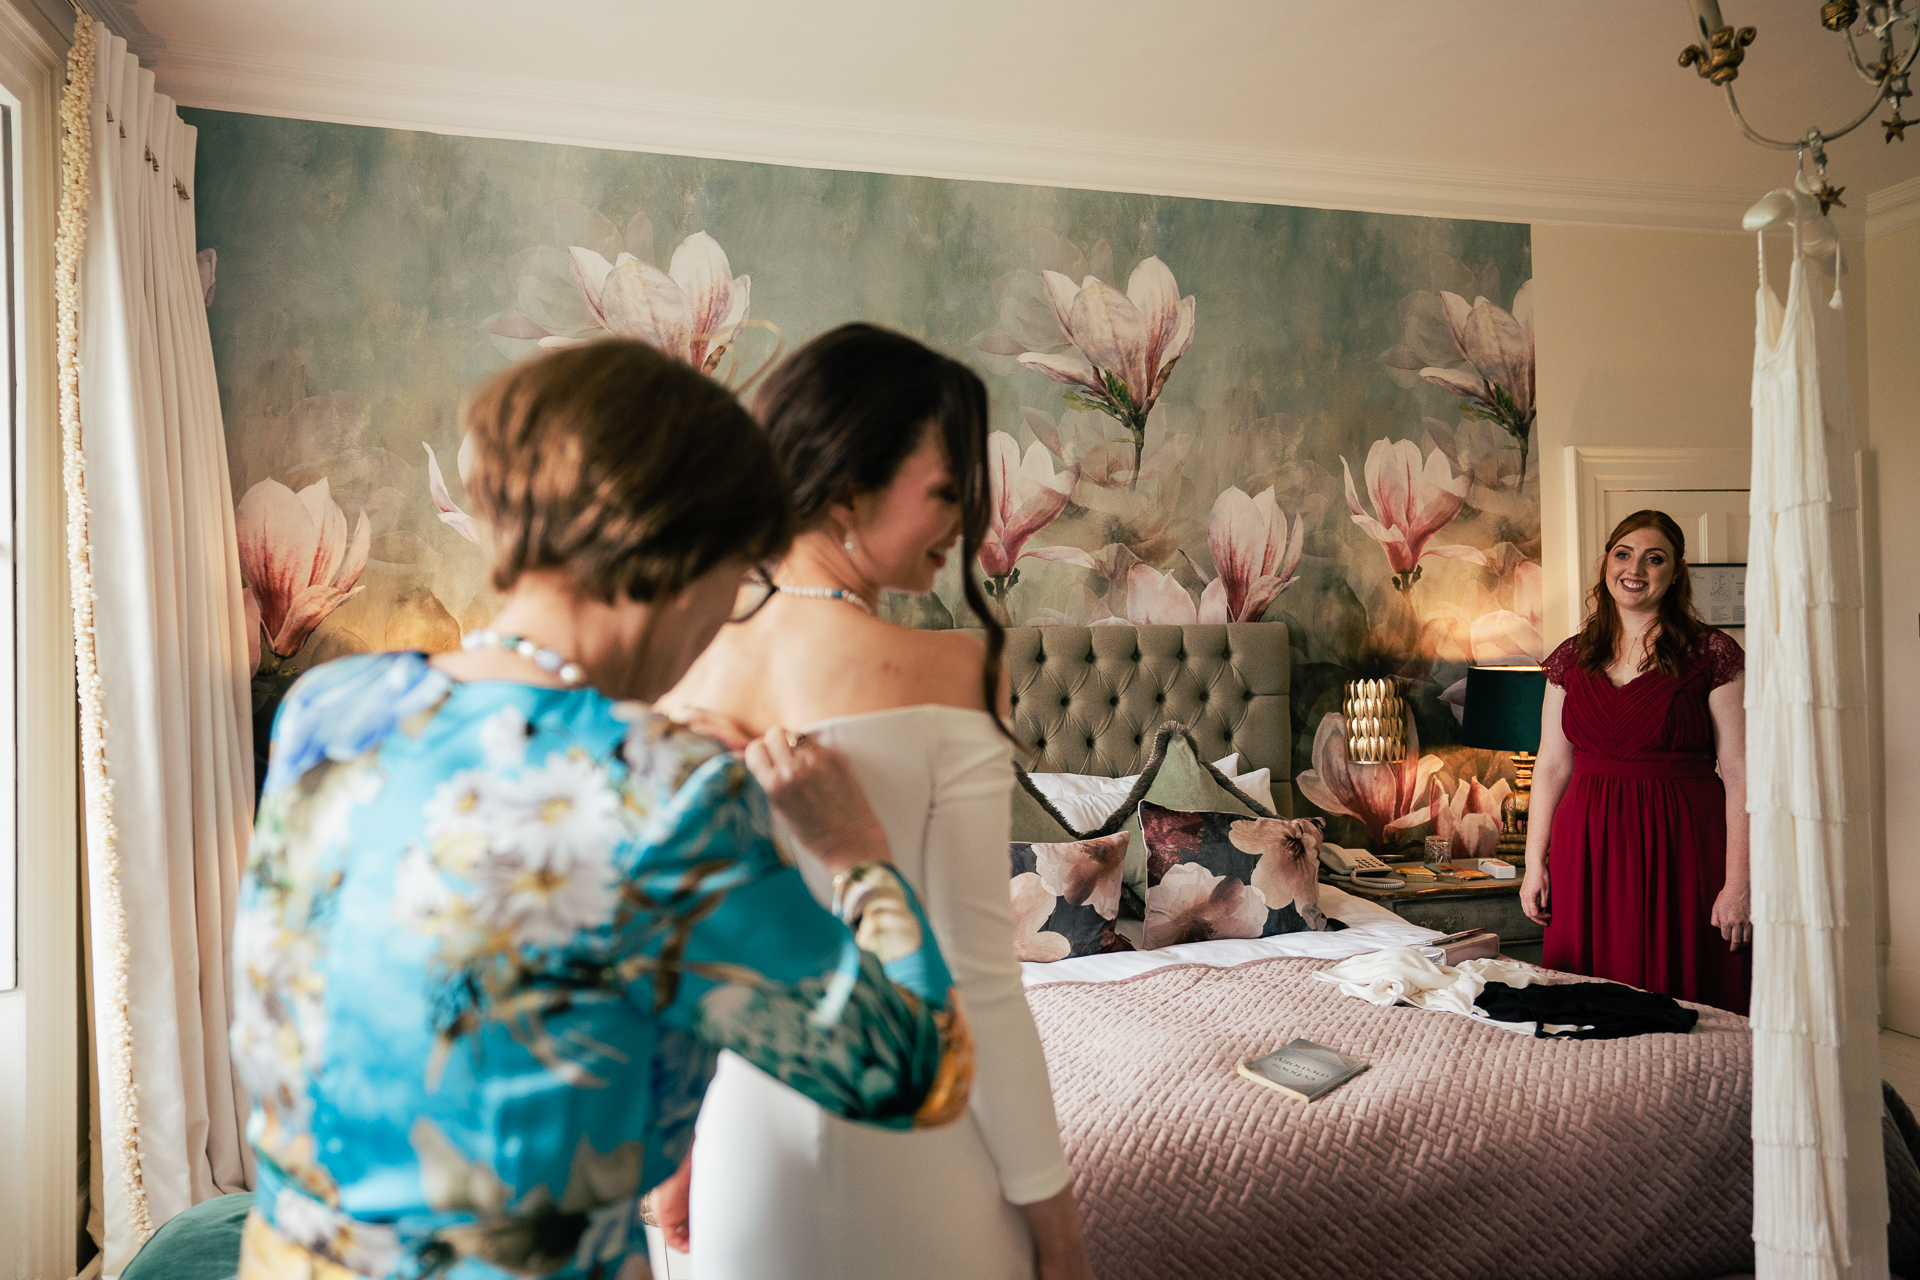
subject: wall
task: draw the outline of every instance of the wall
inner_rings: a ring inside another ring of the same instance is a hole
[[[1869,488],[1877,491],[1878,595],[1883,760],[1879,779],[1885,800],[1887,963],[1884,1022],[1906,1034],[1920,1035],[1920,828],[1908,820],[1920,802],[1920,580],[1910,550],[1920,545],[1920,505],[1913,497],[1920,474],[1920,318],[1916,311],[1912,287],[1920,280],[1920,225],[1877,237],[1868,244],[1867,329],[1872,375],[1866,402],[1870,457]]]
[[[1534,228],[1543,510],[1548,513],[1543,534],[1546,640],[1550,646],[1570,633],[1568,600],[1591,584],[1570,582],[1562,513],[1568,498],[1562,459],[1568,446],[1749,448],[1751,436],[1750,392],[1753,356],[1756,253],[1753,237],[1738,234],[1539,225]],[[1864,404],[1867,381],[1866,300],[1861,245],[1850,241],[1846,299],[1855,402]],[[1769,254],[1775,277],[1783,283],[1784,243],[1776,240]]]
[[[794,168],[195,111],[199,243],[218,258],[209,311],[246,562],[314,562],[312,517],[288,489],[328,483],[345,565],[366,565],[351,598],[311,631],[282,632],[269,594],[262,688],[324,657],[374,648],[448,646],[495,608],[476,547],[463,537],[455,406],[475,382],[550,343],[614,332],[665,341],[650,315],[615,300],[709,284],[796,344],[846,319],[899,327],[975,364],[988,383],[1003,502],[981,566],[997,605],[1014,624],[1286,619],[1296,643],[1296,770],[1335,780],[1307,796],[1382,840],[1387,825],[1426,807],[1429,793],[1410,786],[1387,801],[1347,789],[1334,735],[1317,734],[1346,679],[1392,672],[1410,680],[1420,737],[1457,777],[1489,768],[1490,757],[1452,748],[1458,723],[1441,697],[1475,660],[1539,656],[1538,490],[1516,438],[1420,371],[1429,366],[1523,420],[1533,403],[1528,236],[1523,226]],[[1067,370],[1100,343],[1078,301],[1064,318],[1049,301],[1041,271],[1121,316],[1099,362],[1119,370],[1152,330],[1133,309],[1159,290],[1170,341],[1127,396],[1107,385],[1072,387],[1031,365]],[[898,606],[903,621],[950,627],[962,609],[952,568],[930,598]],[[715,315],[732,347],[716,372],[734,376],[764,359],[773,339]],[[1503,406],[1455,346],[1441,292],[1461,295],[1459,321],[1482,371],[1509,390]],[[1249,568],[1231,583],[1216,575],[1236,557]]]

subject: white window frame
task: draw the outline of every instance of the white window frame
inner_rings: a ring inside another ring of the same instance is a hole
[[[14,267],[10,302],[17,321],[8,335],[13,372],[12,399],[13,599],[12,708],[1,719],[15,767],[0,780],[13,793],[13,818],[0,833],[0,874],[15,890],[0,941],[18,961],[11,989],[0,988],[0,1280],[52,1280],[73,1275],[79,1219],[78,1206],[81,999],[78,930],[80,867],[76,712],[56,378],[53,249],[59,182],[58,97],[63,83],[66,40],[29,4],[0,0],[0,95],[14,111],[11,189]]]

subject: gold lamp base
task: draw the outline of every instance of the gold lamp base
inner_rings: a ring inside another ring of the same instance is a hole
[[[1515,773],[1515,785],[1512,793],[1503,804],[1501,833],[1498,840],[1497,853],[1501,858],[1524,860],[1527,843],[1530,812],[1532,775],[1538,757],[1528,752],[1515,752],[1512,756]]]

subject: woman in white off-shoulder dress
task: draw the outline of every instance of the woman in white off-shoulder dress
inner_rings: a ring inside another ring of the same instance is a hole
[[[802,1280],[892,1276],[1085,1280],[1090,1274],[1039,1040],[1013,958],[1007,860],[1012,745],[996,714],[1004,702],[995,625],[989,646],[961,635],[904,628],[874,617],[880,590],[925,594],[956,548],[968,569],[990,521],[985,389],[974,373],[903,336],[865,325],[846,325],[807,344],[770,376],[754,403],[788,470],[805,535],[737,614],[761,606],[745,623],[727,629],[662,705],[667,711],[752,737],[782,724],[844,753],[884,827],[896,865],[919,893],[956,982],[978,1051],[971,1114],[950,1128],[893,1136],[842,1122],[741,1060],[725,1056],[701,1113],[693,1155],[689,1222],[694,1266],[700,1280]],[[963,573],[968,604],[983,618],[990,613],[970,573]],[[829,887],[803,852],[801,869],[821,896]],[[662,1225],[675,1235],[676,1205],[660,1205]]]

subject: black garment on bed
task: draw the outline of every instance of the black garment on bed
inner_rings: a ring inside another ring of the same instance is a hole
[[[1519,988],[1490,982],[1475,999],[1476,1006],[1498,1022],[1536,1022],[1536,1038],[1575,1039],[1606,1039],[1653,1033],[1688,1033],[1700,1016],[1695,1010],[1684,1008],[1671,997],[1609,982],[1582,982],[1565,984],[1534,984]],[[1548,1024],[1570,1025],[1575,1029],[1552,1033],[1544,1030]]]

